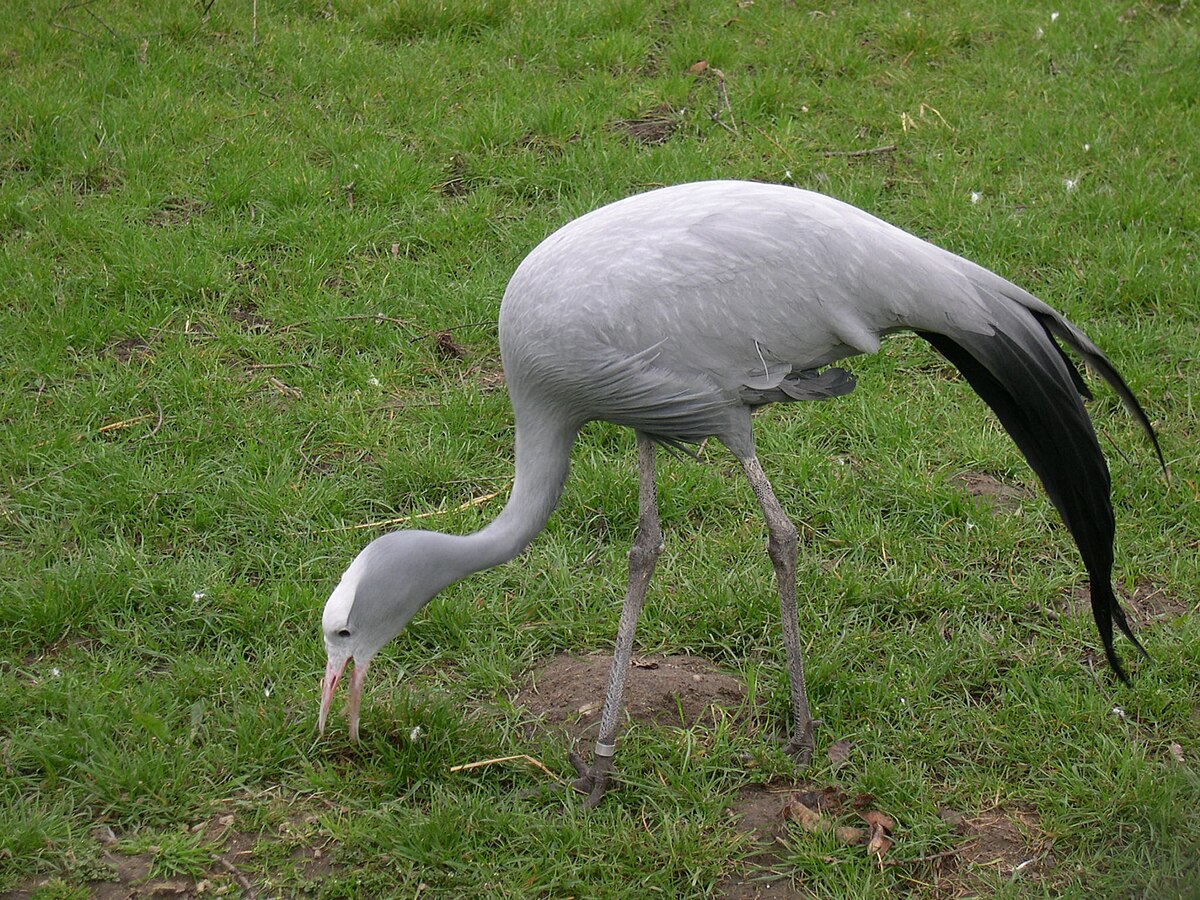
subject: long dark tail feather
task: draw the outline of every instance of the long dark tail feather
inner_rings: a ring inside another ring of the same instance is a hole
[[[1113,647],[1113,622],[1145,656],[1146,651],[1134,636],[1111,585],[1115,523],[1110,496],[1111,484],[1107,465],[1081,398],[1080,377],[1053,338],[1057,335],[1112,384],[1159,447],[1149,420],[1111,363],[1082,334],[1037,311],[997,298],[994,308],[996,331],[989,335],[970,330],[949,335],[925,331],[917,332],[958,369],[979,396],[990,406],[1038,476],[1075,541],[1090,577],[1092,610],[1108,660],[1117,676],[1128,684],[1128,677]]]
[[[1103,378],[1117,394],[1126,408],[1143,430],[1152,444],[1163,472],[1169,476],[1169,471],[1153,426],[1140,403],[1120,374],[1102,352],[1084,335],[1064,320],[1043,313],[1033,312],[1036,318],[1048,332],[1061,340],[1082,357],[1088,366]],[[1092,396],[1074,368],[1067,360],[1081,394],[1088,399]]]

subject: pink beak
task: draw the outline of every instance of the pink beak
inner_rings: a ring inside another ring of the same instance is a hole
[[[319,731],[323,736],[337,686],[350,660],[349,657],[341,661],[330,659],[322,684],[320,708],[318,722]],[[356,663],[352,671],[348,707],[350,738],[357,743],[359,736],[359,714],[362,692],[369,663],[360,665]]]

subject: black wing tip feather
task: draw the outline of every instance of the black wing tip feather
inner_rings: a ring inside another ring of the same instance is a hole
[[[1131,629],[1111,586],[1113,523],[1107,466],[1079,396],[1079,375],[1052,337],[1066,328],[1052,327],[1038,316],[1044,343],[1040,353],[1033,344],[1022,345],[1019,332],[1009,335],[1000,330],[990,337],[917,332],[958,368],[977,393],[991,407],[1037,473],[1076,542],[1092,581],[1091,605],[1108,662],[1119,679],[1127,685],[1130,679],[1113,646],[1114,622],[1144,656],[1149,656]],[[1138,412],[1142,408],[1106,358],[1100,372]],[[1090,359],[1095,353],[1077,342],[1069,332],[1062,339]],[[1152,428],[1143,411],[1138,418],[1158,447]],[[1055,392],[1044,379],[1059,382],[1063,390]],[[1060,369],[1049,362],[1057,355],[1066,368]],[[1026,340],[1038,332],[1029,331]]]
[[[1110,666],[1120,681],[1127,686],[1131,683],[1129,676],[1115,650],[1113,639],[1113,625],[1114,621],[1139,652],[1142,657],[1148,660],[1152,657],[1134,634],[1128,623],[1126,616],[1108,580],[1093,580],[1090,589],[1092,612],[1103,643],[1106,658]]]
[[[1049,314],[1032,310],[1035,317],[1049,335],[1059,338],[1084,359],[1085,363],[1097,373],[1117,393],[1123,404],[1147,436],[1155,452],[1165,478],[1170,482],[1170,473],[1155,430],[1145,410],[1122,376],[1099,348],[1089,342],[1081,342],[1072,331],[1068,324]],[[1091,394],[1076,369],[1067,361],[1073,380],[1083,397],[1091,400]]]

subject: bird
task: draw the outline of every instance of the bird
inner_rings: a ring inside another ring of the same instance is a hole
[[[1033,469],[1076,544],[1090,581],[1092,611],[1109,665],[1122,682],[1129,679],[1114,649],[1113,624],[1145,655],[1112,588],[1114,524],[1109,470],[1085,406],[1092,393],[1063,347],[1069,348],[1109,384],[1150,439],[1164,473],[1167,467],[1154,429],[1141,404],[1103,352],[1065,317],[1015,283],[833,197],[787,185],[720,179],[679,184],[638,193],[588,212],[549,235],[522,260],[506,286],[498,313],[499,347],[515,422],[515,475],[509,496],[496,518],[472,535],[401,529],[375,538],[354,558],[329,596],[321,618],[327,661],[317,725],[323,735],[338,684],[352,661],[348,706],[350,736],[357,741],[362,689],[370,662],[435,595],[454,582],[517,557],[544,527],[564,492],[573,444],[586,422],[603,419],[636,432],[639,516],[628,559],[628,580],[592,763],[570,753],[587,808],[598,804],[610,785],[625,683],[639,614],[664,541],[657,507],[656,456],[660,447],[683,452],[713,437],[737,458],[764,516],[779,599],[791,705],[790,736],[784,748],[801,766],[810,763],[815,745],[796,604],[797,530],[784,511],[756,455],[751,412],[766,404],[834,399],[855,389],[855,376],[831,363],[880,350],[882,338],[897,331],[915,332],[950,362],[995,414]]]

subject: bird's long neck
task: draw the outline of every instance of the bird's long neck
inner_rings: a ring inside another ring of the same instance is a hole
[[[568,473],[570,454],[579,426],[518,416],[515,442],[515,477],[509,499],[498,517],[480,531],[454,540],[456,557],[462,570],[454,580],[510,560],[522,551],[545,526],[561,496]]]

